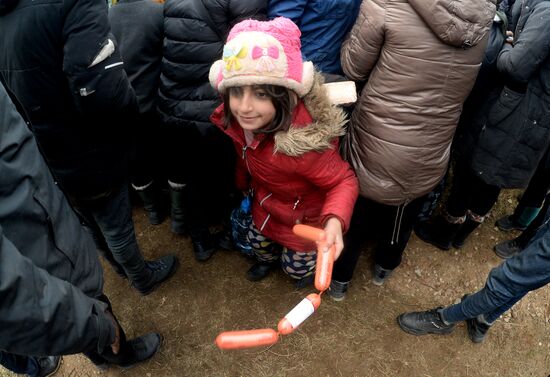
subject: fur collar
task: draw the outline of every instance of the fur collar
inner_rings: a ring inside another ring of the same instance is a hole
[[[313,119],[312,123],[306,126],[295,126],[291,125],[289,130],[285,132],[279,132],[274,135],[275,153],[282,153],[292,157],[296,157],[311,151],[321,152],[327,149],[335,147],[333,143],[334,139],[344,135],[346,131],[345,126],[348,120],[343,110],[331,104],[323,86],[324,80],[320,73],[316,72],[313,85],[311,91],[302,98],[304,104]]]

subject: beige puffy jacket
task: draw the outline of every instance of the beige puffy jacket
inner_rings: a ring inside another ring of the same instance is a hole
[[[342,66],[347,76],[356,81],[367,81],[352,116],[348,134],[343,145],[344,154],[355,170],[360,182],[361,195],[384,204],[400,205],[428,193],[443,177],[448,163],[452,138],[461,113],[462,106],[473,85],[482,60],[488,34],[495,12],[494,0],[364,0],[357,20],[342,48]]]

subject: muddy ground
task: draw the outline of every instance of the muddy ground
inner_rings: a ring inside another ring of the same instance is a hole
[[[297,291],[283,273],[279,272],[258,283],[249,282],[243,277],[251,262],[234,252],[220,251],[208,262],[201,264],[194,260],[189,239],[170,234],[168,220],[159,226],[149,226],[142,208],[137,208],[134,215],[139,239],[145,255],[151,259],[172,250],[180,257],[181,265],[175,276],[149,296],[141,297],[106,266],[106,292],[114,303],[114,308],[130,337],[150,331],[159,331],[166,337],[160,353],[149,362],[126,371],[114,368],[101,372],[82,356],[66,356],[57,377],[126,376],[258,376],[416,376],[420,377],[451,376],[547,376],[550,372],[550,289],[546,287],[530,294],[494,325],[485,343],[473,344],[467,337],[465,325],[461,324],[450,336],[411,336],[401,331],[396,323],[396,316],[404,311],[419,310],[452,303],[464,294],[482,286],[489,270],[502,262],[492,251],[493,244],[516,235],[499,232],[493,224],[498,217],[515,206],[515,192],[508,191],[502,194],[498,204],[488,221],[476,232],[464,249],[442,252],[412,236],[402,265],[384,286],[378,287],[371,283],[372,247],[366,246],[351,288],[345,301],[337,303],[326,297],[318,311],[297,331],[270,348],[225,352],[217,349],[213,342],[218,333],[225,330],[276,327],[278,320],[314,288]],[[10,375],[0,371],[0,376]]]

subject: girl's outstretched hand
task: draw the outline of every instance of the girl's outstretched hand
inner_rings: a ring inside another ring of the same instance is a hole
[[[335,217],[331,217],[327,222],[325,228],[324,228],[326,244],[326,250],[322,250],[327,253],[329,248],[333,245],[335,245],[336,250],[334,259],[337,260],[342,252],[344,246],[343,242],[342,227],[341,223],[339,219]]]

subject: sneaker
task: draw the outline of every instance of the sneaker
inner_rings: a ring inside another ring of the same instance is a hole
[[[296,289],[299,290],[310,286],[313,284],[315,277],[315,273],[314,275],[313,273],[309,275],[300,279],[296,280],[294,284]]]
[[[349,282],[341,282],[333,280],[332,280],[328,289],[327,293],[333,300],[338,302],[344,300],[349,286]]]
[[[494,246],[494,250],[497,256],[504,259],[510,258],[521,252],[523,248],[522,248],[520,244],[515,238],[511,240],[505,241]]]
[[[513,219],[512,215],[511,215],[500,218],[495,224],[500,230],[504,231],[508,231],[517,230],[522,231],[526,229],[526,226],[519,224]]]
[[[46,377],[54,375],[58,370],[60,366],[61,362],[61,356],[47,356],[45,357],[37,357],[36,360],[39,366],[39,370],[37,376],[40,377]]]
[[[455,324],[447,324],[442,320],[439,311],[443,308],[439,307],[431,310],[420,312],[410,312],[399,315],[397,319],[399,325],[402,330],[410,334],[414,335],[437,334],[446,335],[444,334],[449,334],[455,329]]]
[[[374,271],[372,281],[374,285],[381,286],[386,281],[388,277],[392,274],[393,270],[385,269],[380,266],[381,265],[375,264],[374,267]]]
[[[127,369],[134,367],[136,365],[149,359],[156,354],[162,344],[163,338],[159,333],[151,333],[138,337],[128,341],[127,344],[128,349],[124,353],[129,355],[124,357],[122,361],[116,360],[112,361],[111,363],[120,367],[120,368]]]
[[[271,271],[275,268],[276,264],[272,262],[271,263],[265,262],[257,262],[248,270],[246,274],[246,278],[250,281],[258,281],[263,279],[269,275]]]
[[[163,282],[170,278],[175,272],[178,266],[179,262],[178,258],[174,255],[167,255],[153,261],[146,261],[146,268],[150,270],[151,274],[149,280],[149,282],[143,285],[139,285],[134,283],[131,284],[143,295],[147,295],[151,293],[155,288]]]

